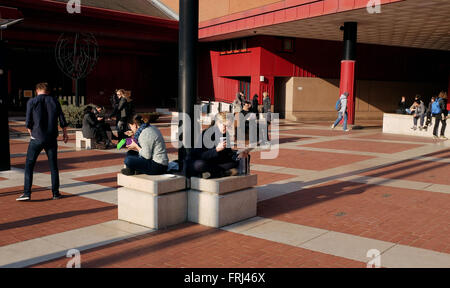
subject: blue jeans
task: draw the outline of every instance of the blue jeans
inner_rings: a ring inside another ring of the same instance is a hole
[[[48,160],[51,173],[52,191],[54,196],[59,194],[60,179],[59,181],[59,172],[57,162],[57,139],[49,143],[43,143],[36,139],[31,139],[28,148],[25,167],[24,194],[31,195],[31,190],[33,179],[33,172],[36,161],[38,157],[42,150],[45,150]]]
[[[344,115],[343,117],[342,112],[338,112],[338,117],[335,122],[334,125],[335,127],[339,124],[342,119],[343,118],[344,118],[343,129],[346,130],[347,128],[347,112],[344,113]]]
[[[140,171],[138,172],[144,173],[148,175],[159,175],[164,174],[168,171],[167,170],[168,167],[156,162],[155,161],[146,159],[140,156],[137,152],[133,151],[128,151],[124,162],[126,166],[130,169]]]

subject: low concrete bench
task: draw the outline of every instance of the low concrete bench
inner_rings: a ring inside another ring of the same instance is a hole
[[[257,185],[257,175],[247,175],[243,176],[235,176],[213,179],[206,179],[191,177],[191,187],[188,193],[188,221],[201,224],[207,226],[218,228],[256,216],[257,202],[257,190],[252,187]]]
[[[127,176],[122,174],[118,174],[117,182],[119,186],[123,186],[118,189],[118,219],[155,229],[161,229],[170,226],[186,222],[187,218],[187,202],[186,177],[171,175],[160,175],[156,176],[142,175]]]
[[[82,131],[76,131],[76,149],[79,150],[82,148],[82,144],[84,143],[85,149],[89,150],[94,148],[94,143],[93,139],[85,138],[84,137],[82,133]]]
[[[435,118],[432,118],[432,125],[430,125],[426,131],[424,130],[420,131],[419,129],[415,130],[411,129],[413,126],[413,116],[411,115],[398,114],[388,113],[384,113],[383,118],[383,133],[388,133],[413,136],[429,137],[433,137],[433,130],[435,123]],[[450,129],[446,129],[445,134],[446,138],[450,138]],[[442,127],[440,122],[438,133],[438,136],[440,136],[441,127]],[[420,117],[418,120],[418,127],[420,124]],[[426,121],[426,116],[424,121]]]

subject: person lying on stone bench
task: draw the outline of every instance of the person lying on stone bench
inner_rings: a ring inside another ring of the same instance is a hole
[[[126,168],[121,170],[122,174],[129,175],[133,175],[143,173],[149,175],[159,175],[167,173],[168,163],[168,158],[164,139],[159,129],[151,125],[145,123],[141,115],[134,115],[129,125],[134,136],[132,143],[126,146],[129,150],[124,161]],[[137,139],[137,143],[134,139]]]
[[[230,133],[233,121],[231,119],[227,119],[227,112],[221,112],[216,115],[215,124],[202,132],[201,139],[197,139],[197,141],[201,141],[202,148],[196,148],[192,149],[190,154],[188,154],[185,164],[186,174],[189,177],[215,178],[238,175],[239,171],[239,165],[242,159],[248,158],[247,165],[249,162],[250,157],[247,150],[245,150],[239,154],[230,147]]]

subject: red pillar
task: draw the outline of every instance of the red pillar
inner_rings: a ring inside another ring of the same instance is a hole
[[[356,52],[357,40],[357,22],[345,22],[341,28],[344,32],[344,44],[343,59],[341,62],[341,71],[340,92],[341,96],[345,91],[349,93],[347,104],[348,124],[353,125],[355,122],[355,101],[356,97],[354,89],[355,77]]]
[[[349,93],[347,104],[348,124],[354,124],[355,116],[355,95],[354,91],[355,75],[355,67],[356,61],[352,60],[341,60],[341,69],[340,92],[340,96],[345,92]]]

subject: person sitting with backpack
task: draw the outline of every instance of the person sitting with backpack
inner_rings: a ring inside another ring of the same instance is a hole
[[[338,116],[335,122],[332,124],[331,129],[333,129],[339,124],[342,119],[343,118],[344,118],[343,129],[345,131],[349,131],[349,129],[347,129],[347,98],[349,94],[348,92],[344,92],[337,101],[335,107],[335,108],[338,112]]]
[[[431,111],[432,115],[435,119],[435,124],[433,132],[433,138],[436,139],[440,138],[446,140],[449,138],[445,137],[446,121],[447,117],[448,119],[447,100],[447,93],[442,91],[439,95],[435,102],[433,102]],[[440,136],[439,138],[437,132],[438,134],[439,124],[441,122],[442,122],[442,126]]]

